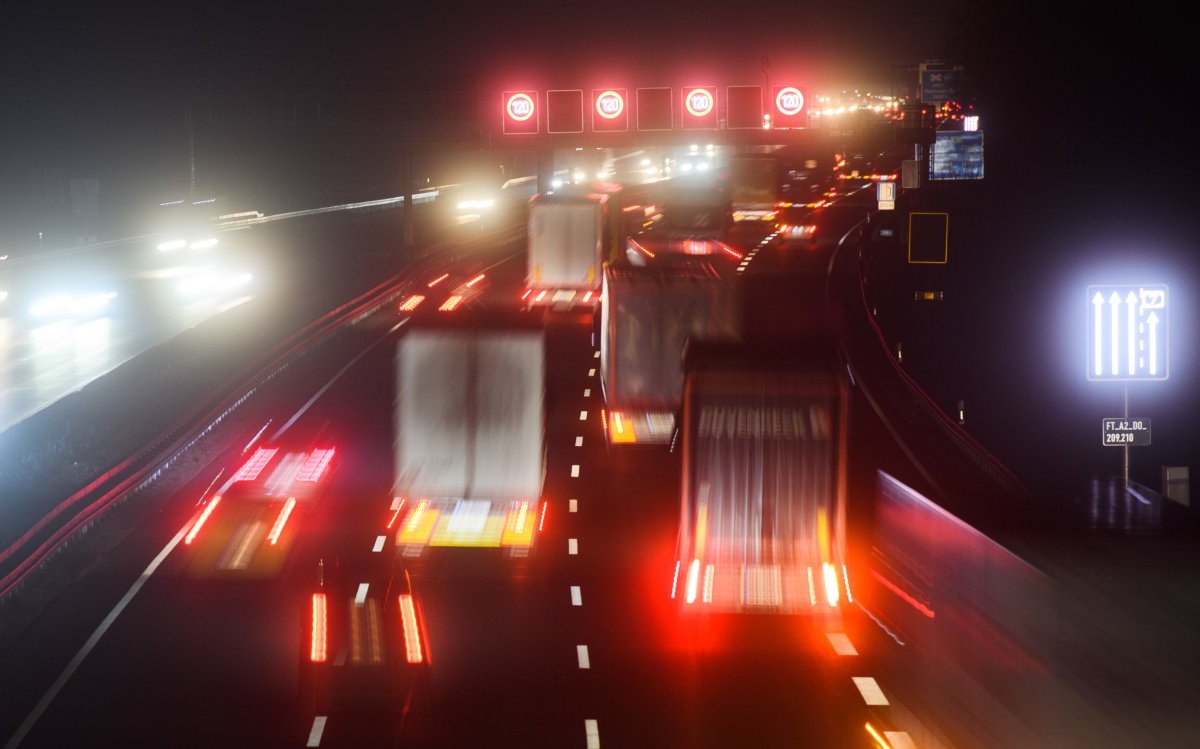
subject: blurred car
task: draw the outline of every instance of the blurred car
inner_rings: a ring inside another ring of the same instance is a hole
[[[318,448],[301,452],[289,452],[277,447],[258,447],[222,487],[201,508],[183,540],[189,551],[191,572],[198,576],[227,576],[272,577],[278,574],[288,559],[299,526],[317,500],[317,490],[335,455],[334,448]]]
[[[391,546],[392,560],[390,567],[360,581],[334,559],[320,562],[317,581],[305,608],[301,660],[301,689],[304,699],[320,714],[392,712],[409,702],[429,663],[421,610],[413,591],[411,579],[402,559]]]
[[[830,247],[838,240],[822,229],[820,218],[820,210],[812,208],[809,204],[792,204],[780,209],[775,224],[778,246],[785,250],[796,250],[815,251]]]
[[[398,311],[402,313],[410,313],[420,309],[436,309],[443,312],[449,312],[469,306],[480,298],[488,288],[489,280],[487,274],[482,271],[482,264],[476,263],[442,273],[414,286],[410,292],[401,297],[398,306]]]

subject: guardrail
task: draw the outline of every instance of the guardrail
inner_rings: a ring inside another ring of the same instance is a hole
[[[1014,496],[1028,498],[1031,494],[1017,476],[971,435],[947,416],[913,378],[906,372],[893,355],[884,335],[871,311],[871,306],[867,297],[862,260],[862,245],[864,229],[868,222],[864,219],[849,230],[843,238],[843,242],[852,235],[856,235],[855,241],[859,246],[857,284],[863,314],[882,352],[903,387],[909,406],[920,410],[928,421],[934,423],[961,455],[1005,493]]]

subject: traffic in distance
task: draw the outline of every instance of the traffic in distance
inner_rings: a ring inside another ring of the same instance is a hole
[[[879,211],[877,184],[896,184],[912,145],[847,148],[826,143],[751,147],[700,143],[555,151],[548,173],[449,181],[406,196],[433,250],[411,253],[388,282],[316,318],[253,386],[276,394],[249,403],[212,454],[169,494],[171,511],[136,532],[146,548],[167,543],[121,605],[56,668],[17,663],[46,685],[43,692],[11,702],[4,719],[10,746],[102,745],[411,746],[836,746],[869,748],[1027,745],[1037,735],[1058,746],[1071,731],[1044,723],[1038,699],[1064,696],[1048,653],[1032,643],[1030,622],[973,580],[995,580],[1037,601],[1041,583],[1001,548],[921,494],[942,482],[1002,473],[974,446],[923,477],[924,467],[948,454],[938,439],[969,441],[914,403],[877,324],[865,274],[902,254],[897,221]],[[237,251],[270,222],[257,210],[219,215],[194,200],[180,209],[189,216],[154,236],[146,278],[173,280],[182,294],[268,300],[259,254]],[[1150,419],[1105,420],[1105,444],[1134,444]],[[17,635],[30,654],[53,653],[51,625]],[[183,736],[175,727],[199,705],[231,720],[213,720]],[[197,676],[194,690],[146,689],[179,670]],[[945,688],[971,696],[970,718],[940,700]],[[122,720],[134,707],[166,718],[158,724]],[[617,117],[616,92],[600,91],[596,106]],[[1095,717],[1095,704],[1073,700],[1071,718]],[[942,636],[967,653],[928,655]],[[89,711],[89,696],[103,692],[111,710]],[[128,679],[108,688],[114,663]],[[516,115],[533,114],[511,95]]]

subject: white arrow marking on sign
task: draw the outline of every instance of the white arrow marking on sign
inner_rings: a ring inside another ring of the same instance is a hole
[[[1094,352],[1095,376],[1102,376],[1102,308],[1104,301],[1101,293],[1097,291],[1092,300],[1094,307]]]
[[[1128,366],[1127,374],[1131,375],[1135,375],[1135,360],[1136,318],[1136,305],[1138,300],[1136,294],[1131,290],[1126,298],[1128,326],[1127,330],[1128,348],[1127,346]]]
[[[1112,324],[1111,339],[1112,346],[1111,355],[1112,375],[1119,375],[1119,308],[1121,301],[1119,295],[1114,290],[1109,299],[1111,307],[1111,320]]]
[[[1159,320],[1156,312],[1152,311],[1147,319],[1149,330],[1149,370],[1151,375],[1157,375],[1157,328]]]

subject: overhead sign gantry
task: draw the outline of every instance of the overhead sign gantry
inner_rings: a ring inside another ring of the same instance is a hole
[[[722,143],[782,143],[798,141],[809,126],[809,98],[805,87],[797,85],[772,86],[768,91],[762,85],[740,85],[720,86],[699,82],[686,85],[628,88],[619,86],[597,87],[587,92],[583,89],[515,89],[501,92],[500,139],[514,145],[555,146],[578,142],[620,144],[637,136],[638,142],[670,142],[684,133],[703,133]]]

